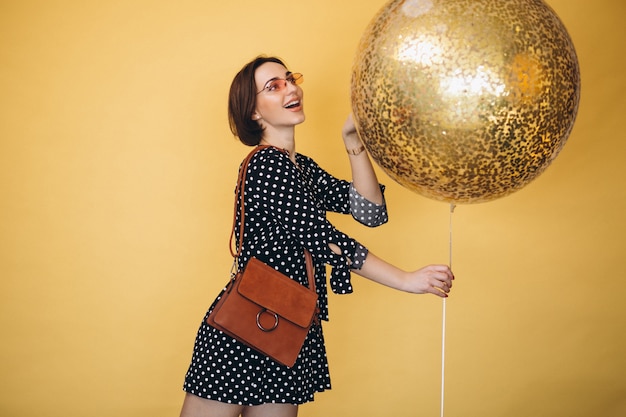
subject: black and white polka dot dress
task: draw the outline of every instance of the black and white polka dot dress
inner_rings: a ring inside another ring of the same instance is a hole
[[[376,205],[361,197],[349,182],[336,179],[318,166],[312,159],[296,153],[296,165],[291,161],[287,152],[276,148],[264,148],[255,154],[249,164],[245,188],[245,219],[243,245],[238,265],[244,265],[253,255],[305,286],[307,281],[303,248],[307,248],[313,256],[316,267],[316,285],[319,296],[320,318],[328,321],[326,273],[325,264],[333,266],[330,281],[333,292],[341,294],[351,293],[350,270],[360,268],[367,255],[367,249],[348,236],[334,228],[326,219],[326,211],[350,214],[366,226],[376,226],[387,222],[386,204]],[[313,400],[314,394],[331,388],[322,328],[313,326],[294,366],[290,368],[277,363],[207,324],[204,317],[196,338],[192,361],[185,378],[184,391],[201,397],[227,403],[246,405],[258,405],[266,403],[302,404]],[[342,255],[335,254],[328,247],[329,242],[341,247]],[[235,229],[238,234],[240,221],[238,215]],[[207,311],[208,315],[220,296]]]

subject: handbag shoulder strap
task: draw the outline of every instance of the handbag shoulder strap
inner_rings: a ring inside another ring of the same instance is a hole
[[[243,242],[245,213],[244,204],[245,184],[248,167],[250,161],[256,152],[269,147],[269,145],[259,145],[254,148],[247,156],[242,163],[238,175],[238,179],[235,191],[233,218],[233,225],[231,230],[231,234],[229,242],[229,249],[233,257],[238,257],[241,253]],[[312,256],[308,250],[304,249],[308,282],[310,291],[316,292],[313,263]],[[237,251],[233,251],[233,242],[235,235],[237,208],[239,203],[240,213],[240,224],[238,244],[236,246]]]
[[[240,255],[243,241],[244,223],[244,218],[245,214],[244,207],[244,200],[245,189],[244,185],[246,180],[247,169],[250,161],[256,152],[268,147],[268,146],[261,145],[254,148],[243,161],[240,167],[235,193],[233,216],[233,225],[231,230],[231,234],[229,242],[229,249],[233,257],[237,257]],[[237,253],[233,249],[233,242],[235,235],[236,219],[238,203],[240,208],[240,229],[238,246],[236,245]]]

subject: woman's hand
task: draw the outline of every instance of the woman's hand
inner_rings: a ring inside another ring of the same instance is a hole
[[[424,294],[428,293],[436,295],[440,297],[447,297],[452,287],[454,276],[448,265],[430,265],[416,271],[408,272],[405,281],[405,287],[401,289],[407,292],[419,294]]]
[[[360,147],[362,143],[358,135],[354,121],[351,113],[346,120],[343,126],[342,131],[342,135],[346,149],[354,149]]]

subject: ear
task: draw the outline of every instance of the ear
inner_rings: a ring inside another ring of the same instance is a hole
[[[251,118],[253,118],[251,119],[257,121],[261,119],[261,115],[256,111],[254,111]]]

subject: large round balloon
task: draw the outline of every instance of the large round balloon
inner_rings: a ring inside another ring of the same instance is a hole
[[[407,188],[434,199],[456,203],[471,203],[487,201],[507,195],[521,188],[542,173],[562,149],[573,127],[580,95],[580,77],[576,53],[567,31],[552,9],[540,0],[392,0],[383,7],[370,23],[361,40],[354,63],[351,86],[352,104],[357,130],[373,158],[388,175]]]

